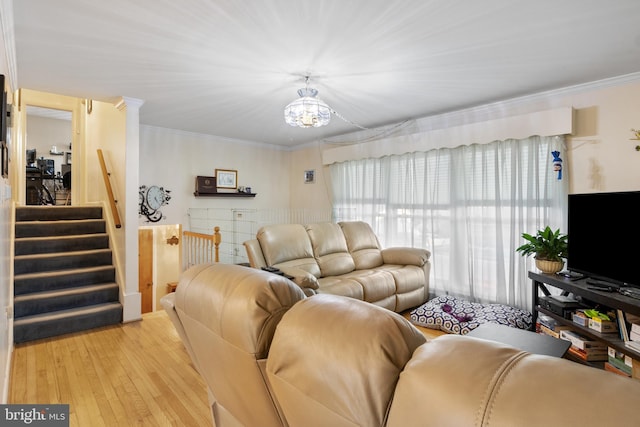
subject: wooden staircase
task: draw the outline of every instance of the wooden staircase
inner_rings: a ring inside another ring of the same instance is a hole
[[[122,322],[122,307],[119,301],[119,289],[115,281],[115,272],[105,222],[102,218],[102,207],[52,206],[26,206],[16,208],[14,274],[14,342],[18,343],[80,331]]]

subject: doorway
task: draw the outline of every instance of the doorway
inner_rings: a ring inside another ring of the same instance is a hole
[[[27,105],[27,112],[25,146],[25,163],[26,171],[24,204],[29,205],[71,205],[71,175],[72,141],[72,112],[64,110]]]

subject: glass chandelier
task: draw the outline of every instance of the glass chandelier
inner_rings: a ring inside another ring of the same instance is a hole
[[[318,127],[326,125],[330,122],[331,116],[331,110],[327,104],[317,98],[318,91],[316,89],[307,87],[309,78],[307,75],[306,80],[306,87],[297,91],[300,98],[295,100],[286,106],[284,112],[285,122],[291,126],[304,127],[302,128],[313,127]]]

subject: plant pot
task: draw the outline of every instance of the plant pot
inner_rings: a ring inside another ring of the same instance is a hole
[[[538,259],[535,259],[535,264],[538,269],[543,273],[552,274],[562,270],[564,266],[564,261],[554,261]]]

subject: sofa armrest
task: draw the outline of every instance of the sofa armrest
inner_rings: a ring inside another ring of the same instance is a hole
[[[307,289],[312,290],[316,290],[319,288],[319,284],[317,278],[312,274],[304,270],[297,268],[284,268],[280,267],[281,271],[286,275],[293,277],[291,280],[303,289],[308,296]],[[316,294],[314,292],[310,294]]]
[[[381,252],[384,264],[405,265],[415,265],[421,267],[425,265],[429,261],[431,253],[428,250],[420,248],[397,247],[383,249]]]
[[[258,268],[267,267],[267,264],[264,258],[260,244],[257,239],[254,239],[243,242],[247,255],[249,261],[249,265],[254,268]]]

